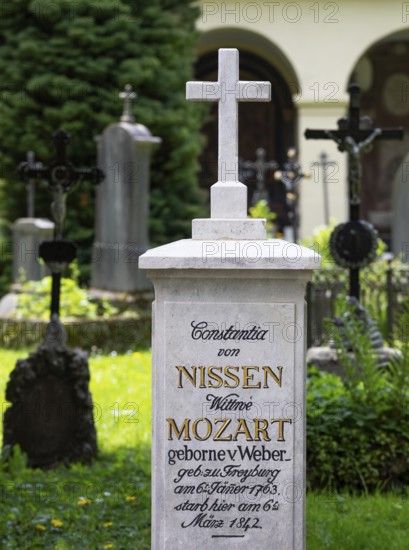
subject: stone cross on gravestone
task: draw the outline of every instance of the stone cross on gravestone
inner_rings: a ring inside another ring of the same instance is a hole
[[[337,264],[350,270],[350,284],[349,295],[359,300],[360,293],[359,274],[359,269],[369,264],[375,258],[377,245],[377,231],[367,222],[360,219],[361,154],[370,151],[375,140],[386,139],[403,139],[403,128],[374,128],[372,118],[360,115],[360,87],[353,82],[348,89],[350,100],[347,118],[341,118],[338,122],[338,130],[316,130],[306,129],[305,134],[306,139],[331,139],[337,143],[339,152],[348,152],[349,222],[337,226],[331,236],[331,252]]]
[[[242,219],[247,217],[247,187],[238,181],[238,101],[250,102],[271,101],[271,82],[239,81],[239,53],[237,49],[219,49],[218,68],[218,82],[186,82],[186,99],[194,101],[218,101],[219,105],[218,146],[218,182],[211,187],[211,218],[220,219]],[[193,238],[197,238],[194,233]]]

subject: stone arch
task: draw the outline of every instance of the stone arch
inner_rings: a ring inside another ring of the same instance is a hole
[[[198,80],[217,80],[217,50],[222,47],[237,47],[240,52],[240,78],[244,80],[267,80],[272,82],[272,101],[268,103],[239,103],[239,156],[246,160],[255,160],[255,150],[261,146],[266,150],[267,160],[274,160],[283,163],[286,158],[287,149],[296,145],[296,121],[297,115],[293,98],[299,91],[298,79],[291,65],[279,48],[261,36],[251,32],[233,29],[224,29],[223,31],[215,30],[203,35],[197,47],[197,60],[194,77]],[[207,142],[201,161],[200,185],[207,190],[217,179],[217,105],[213,104],[206,124],[203,129]],[[282,185],[274,181],[271,173],[267,181],[270,199],[270,207],[278,215],[278,230],[289,224],[285,202],[285,191]],[[256,182],[253,178],[247,181],[250,205]]]

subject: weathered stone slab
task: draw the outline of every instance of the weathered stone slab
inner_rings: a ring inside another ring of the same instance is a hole
[[[94,423],[92,397],[88,390],[89,380],[89,367],[86,353],[78,349],[71,350],[61,347],[50,347],[43,345],[26,359],[18,360],[6,388],[6,400],[12,404],[4,413],[3,422],[3,446],[12,446],[18,444],[28,457],[28,465],[34,467],[50,467],[60,463],[69,463],[75,461],[89,462],[96,454],[96,433]]]

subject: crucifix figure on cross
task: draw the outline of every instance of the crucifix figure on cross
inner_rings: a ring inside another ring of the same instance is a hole
[[[214,82],[186,82],[186,98],[193,101],[218,102],[219,109],[218,118],[218,182],[212,186],[211,207],[211,218],[231,218],[242,219],[247,217],[247,189],[238,179],[239,162],[238,155],[238,102],[250,102],[271,101],[271,82],[251,81],[239,81],[239,53],[237,49],[219,49],[218,66],[218,80]]]
[[[53,241],[43,241],[40,246],[39,254],[51,270],[52,278],[50,313],[51,320],[46,335],[46,342],[53,344],[61,343],[65,337],[65,332],[59,320],[60,308],[60,292],[62,272],[76,257],[76,248],[73,242],[63,240],[63,224],[66,214],[66,197],[79,183],[83,179],[87,179],[97,185],[104,177],[103,173],[98,167],[84,168],[77,168],[67,159],[67,147],[71,136],[63,129],[59,129],[53,135],[56,154],[55,158],[48,166],[40,163],[23,162],[19,166],[18,171],[22,180],[27,181],[39,179],[46,181],[53,197],[51,209],[55,224],[54,237]],[[58,333],[58,339],[54,335]]]
[[[335,228],[331,236],[330,243],[331,252],[337,264],[350,270],[350,284],[349,295],[359,301],[360,294],[359,275],[359,269],[371,263],[376,256],[377,242],[377,231],[367,222],[360,219],[361,185],[361,155],[371,150],[375,140],[403,139],[403,128],[374,128],[372,118],[360,115],[360,87],[356,84],[351,84],[348,89],[350,100],[347,118],[341,118],[338,122],[338,130],[315,130],[307,129],[304,136],[308,139],[330,139],[336,142],[339,151],[348,153],[349,221],[339,225]]]
[[[240,177],[245,181],[255,173],[256,177],[256,187],[251,201],[254,206],[259,200],[265,200],[268,204],[269,200],[269,194],[266,185],[266,177],[268,170],[273,172],[279,169],[279,164],[274,160],[266,161],[266,150],[261,147],[256,149],[256,161],[243,161],[241,165],[241,173]]]

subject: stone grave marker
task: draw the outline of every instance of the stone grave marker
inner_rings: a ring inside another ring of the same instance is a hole
[[[155,289],[153,336],[153,446],[152,469],[152,546],[154,550],[218,549],[301,550],[305,547],[305,288],[313,269],[319,267],[320,259],[313,251],[285,241],[266,239],[265,219],[247,219],[247,189],[238,179],[238,101],[269,101],[271,83],[239,81],[239,55],[237,49],[220,49],[218,82],[188,82],[187,98],[193,101],[219,101],[219,181],[211,188],[211,219],[193,220],[191,238],[150,250],[140,258],[140,267],[147,270]]]
[[[39,280],[47,275],[47,270],[45,265],[39,262],[39,246],[42,241],[52,238],[54,227],[54,223],[47,219],[35,218],[35,180],[29,177],[26,182],[27,196],[27,217],[16,220],[12,227],[13,243],[13,263],[12,274],[14,283],[19,283],[23,275],[24,280],[31,281]],[[36,162],[34,153],[30,150],[27,154],[26,165],[32,169],[41,168],[41,163]]]
[[[132,292],[145,290],[151,286],[144,273],[138,269],[138,257],[149,248],[148,231],[149,207],[149,185],[150,157],[153,146],[161,142],[160,138],[154,137],[144,125],[135,123],[131,110],[131,101],[137,96],[128,84],[120,95],[124,102],[124,111],[119,123],[109,125],[104,131],[98,142],[99,165],[105,174],[105,178],[97,189],[95,238],[92,269],[92,287],[95,289],[120,292]]]
[[[23,275],[24,280],[31,281],[39,280],[47,275],[47,270],[45,265],[39,261],[39,245],[45,240],[51,239],[54,231],[54,224],[51,220],[36,218],[21,218],[16,220],[12,227],[13,241],[13,279],[14,283],[18,283]]]

